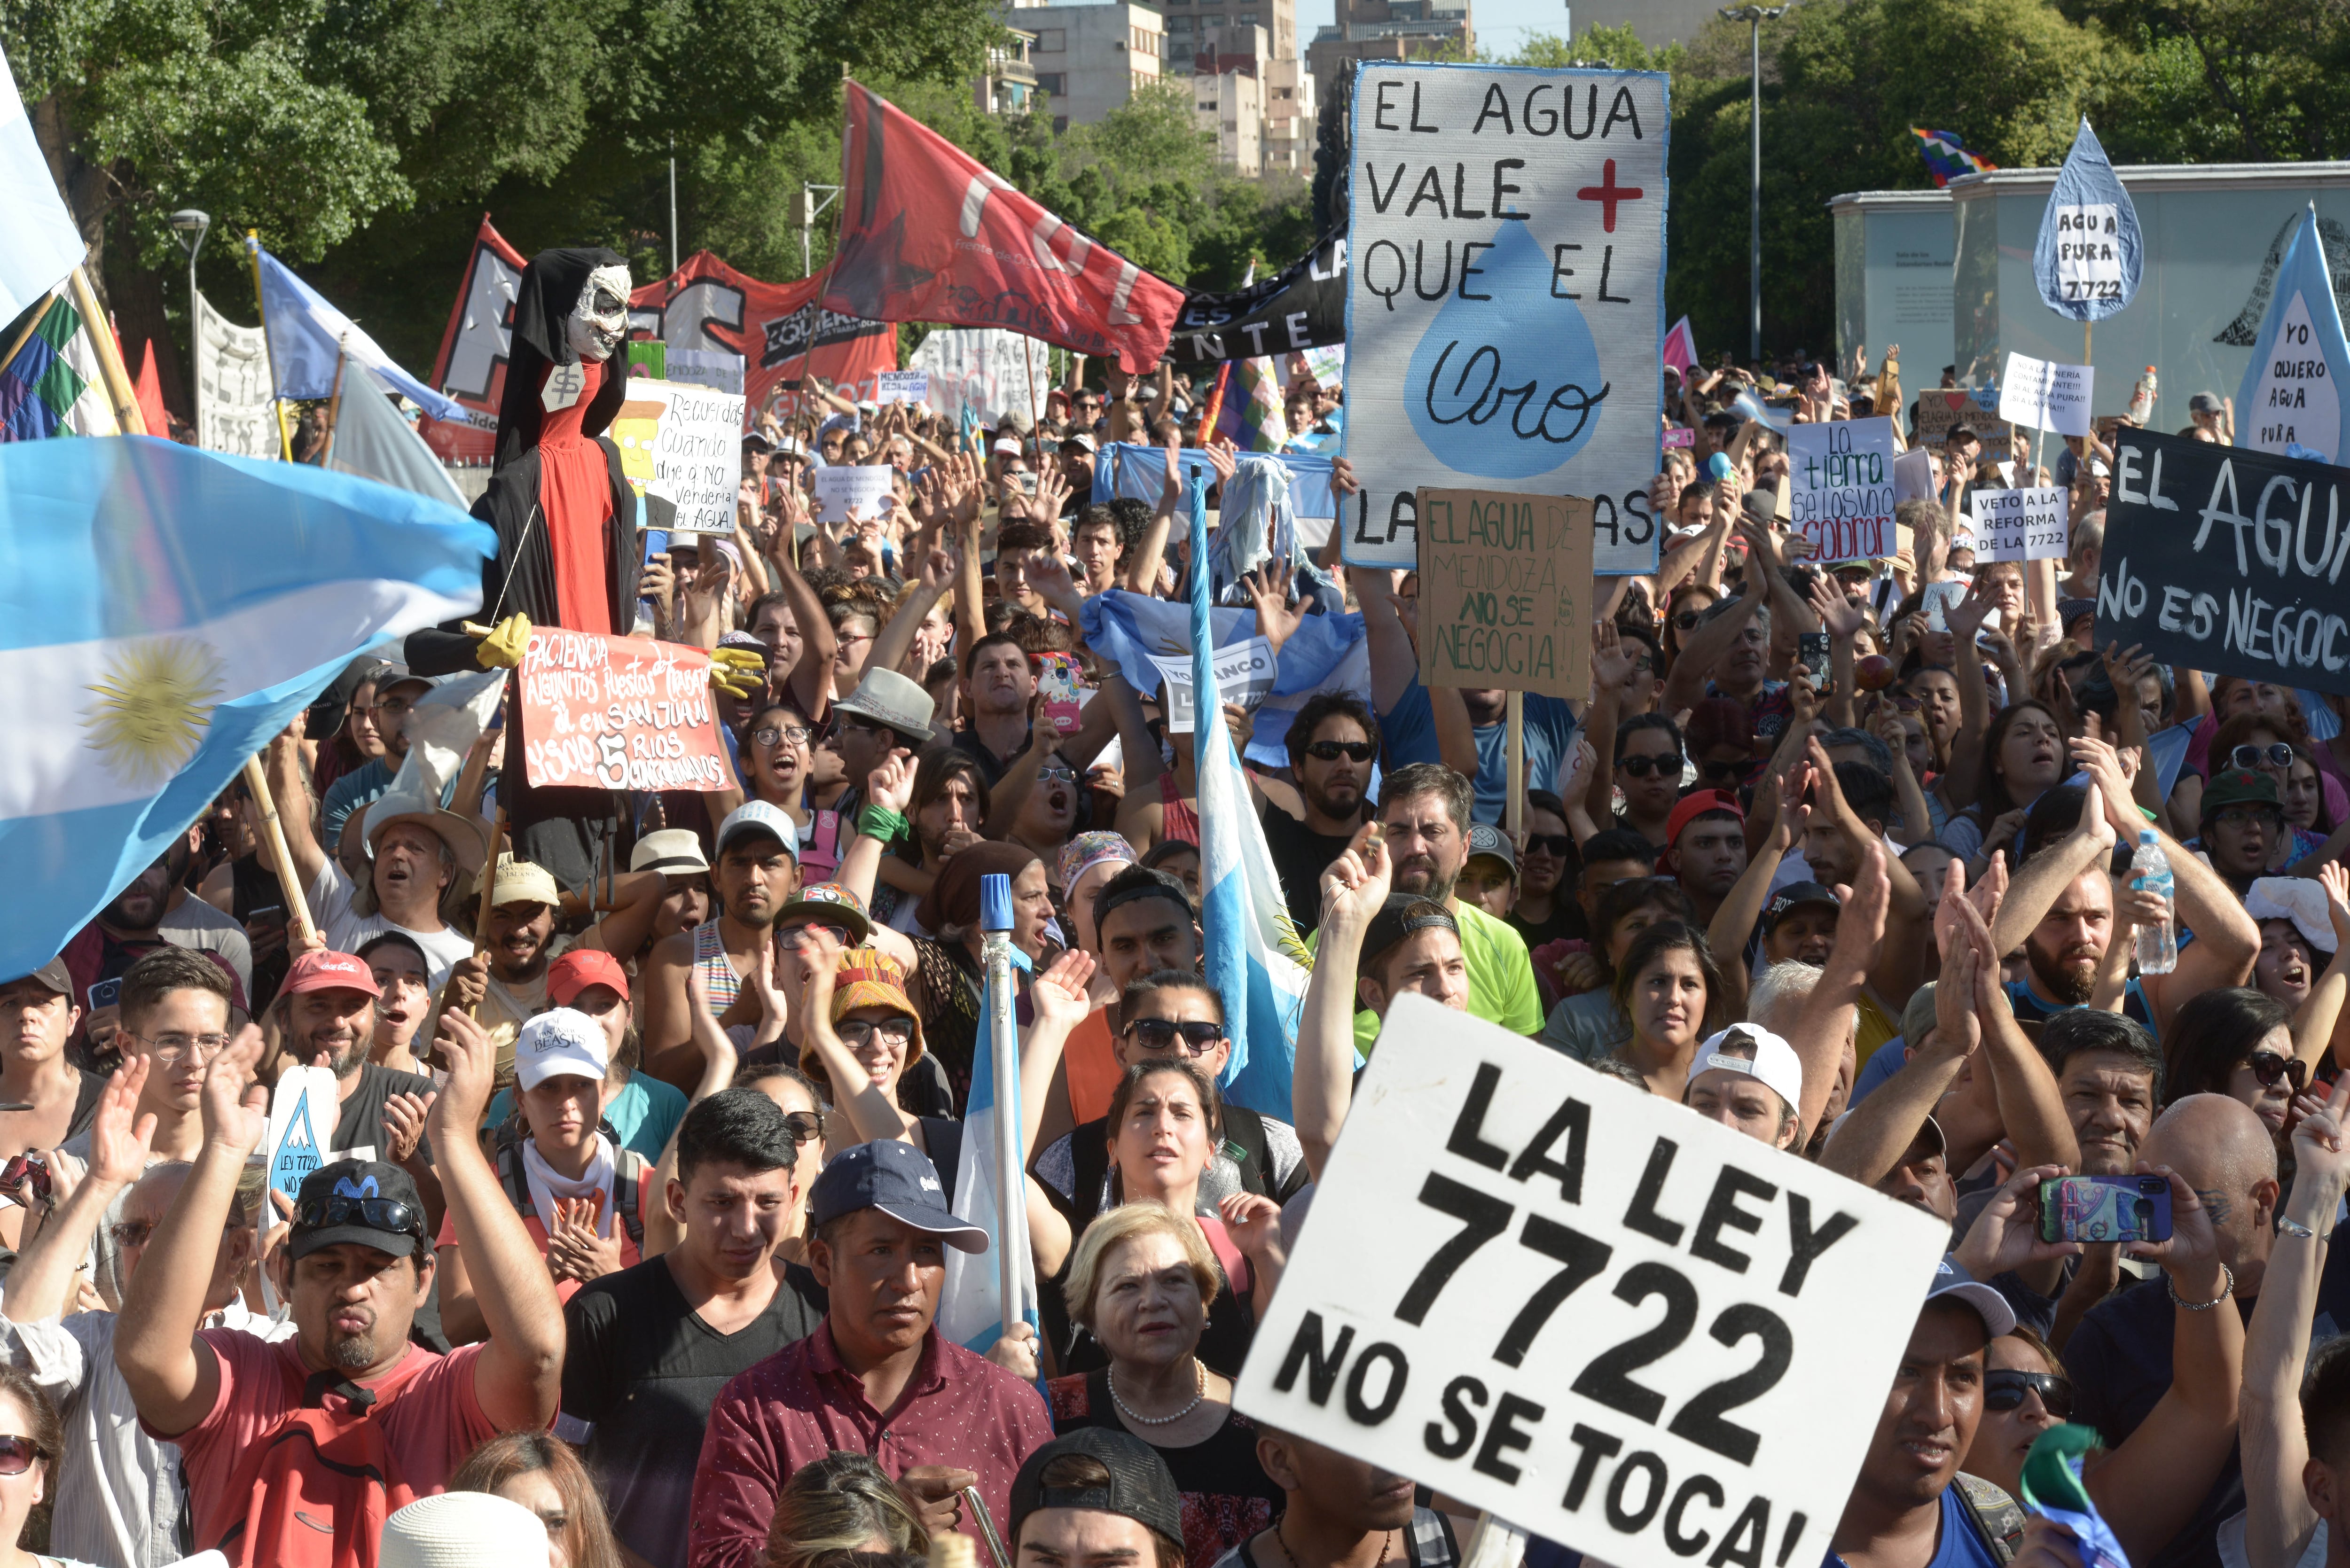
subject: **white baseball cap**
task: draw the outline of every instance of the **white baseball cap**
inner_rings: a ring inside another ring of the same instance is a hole
[[[533,1089],[549,1078],[566,1075],[603,1080],[608,1070],[608,1051],[602,1024],[587,1014],[570,1008],[556,1008],[534,1016],[520,1028],[514,1048],[517,1082],[523,1089]]]
[[[491,1568],[528,1561],[545,1551],[546,1531],[536,1513],[506,1499],[487,1492],[452,1491],[418,1500],[394,1511],[383,1525],[379,1548],[381,1568]]]
[[[1793,1047],[1783,1037],[1749,1023],[1731,1025],[1700,1043],[1688,1074],[1689,1083],[1711,1070],[1728,1070],[1752,1076],[1775,1092],[1789,1108],[1799,1107],[1803,1083],[1801,1063]],[[1752,1058],[1728,1054],[1723,1047],[1742,1043],[1752,1046]]]

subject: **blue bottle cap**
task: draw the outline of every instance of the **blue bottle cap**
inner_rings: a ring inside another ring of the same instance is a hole
[[[980,925],[983,931],[1009,931],[1014,925],[1009,876],[1002,874],[989,874],[982,877],[982,907]]]

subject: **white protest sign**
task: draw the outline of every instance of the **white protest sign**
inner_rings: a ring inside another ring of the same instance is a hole
[[[891,494],[894,470],[886,464],[849,466],[835,465],[816,470],[813,476],[814,494],[817,504],[816,523],[837,523],[878,516],[884,498]]]
[[[1213,669],[1222,700],[1254,711],[1272,691],[1277,674],[1277,660],[1269,640],[1260,636],[1214,650]],[[1172,733],[1191,733],[1194,719],[1192,656],[1188,650],[1170,655],[1151,655],[1164,680],[1167,728]]]
[[[930,377],[927,371],[920,370],[880,371],[877,377],[875,401],[879,404],[903,403],[913,404],[927,401]]]
[[[2095,367],[2043,360],[2010,351],[2000,385],[1999,419],[2011,423],[2076,437],[2090,435],[2090,406]]]
[[[2067,558],[2069,552],[2069,514],[2067,492],[2060,486],[2005,490],[1976,490],[1970,500],[1976,534],[1976,563]]]
[[[281,447],[265,337],[262,329],[243,327],[220,316],[201,295],[197,295],[197,444],[208,451],[265,460],[281,456]]]
[[[1889,556],[1897,551],[1893,517],[1896,503],[1892,420],[1882,416],[1870,419],[1792,425],[1787,435],[1792,472],[1790,504],[1793,525],[1816,545],[1816,559],[1822,564]]]
[[[1407,992],[1393,1002],[1274,1301],[1260,1324],[1232,1402],[1245,1415],[1413,1480],[1618,1568],[1805,1568],[1825,1555],[1950,1233],[1936,1219],[1483,1022]]]
[[[1419,557],[1415,501],[1422,487],[1590,497],[1598,574],[1654,571],[1659,534],[1647,492],[1660,462],[1662,290],[1665,263],[1667,78],[1648,72],[1369,61],[1358,75],[1351,116],[1357,166],[1348,235],[1347,454],[1363,488],[1341,508],[1342,553],[1348,564],[1411,568]]]
[[[746,408],[744,395],[687,383],[631,377],[623,402],[608,433],[620,449],[624,473],[640,491],[670,500],[677,509],[672,532],[733,535],[736,524],[742,467],[741,448]]]
[[[2120,240],[2122,223],[2118,204],[2102,203],[2055,206],[2052,209],[2057,234],[2055,273],[2063,299],[2121,298],[2127,276]]]
[[[1052,383],[1051,346],[1001,328],[944,328],[930,332],[909,358],[908,369],[924,371],[931,379],[926,400],[943,419],[959,423],[966,408],[982,424],[990,424],[1004,410],[1044,411]]]
[[[1932,500],[1935,495],[1931,454],[1923,447],[1913,447],[1898,455],[1893,465],[1896,504],[1908,500]]]

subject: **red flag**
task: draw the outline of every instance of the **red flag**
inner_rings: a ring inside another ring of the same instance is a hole
[[[878,372],[897,369],[897,330],[888,323],[847,317],[826,309],[818,303],[821,277],[773,285],[746,276],[706,250],[691,255],[669,277],[641,286],[631,294],[632,329],[663,339],[671,349],[716,349],[743,356],[748,413],[754,420],[777,388],[795,389],[808,369],[831,384],[856,388],[856,396],[872,398]]]
[[[171,440],[171,431],[161,394],[153,343],[151,339],[145,343],[142,361],[135,383],[135,394],[148,434],[160,439]]]
[[[1662,363],[1686,379],[1698,364],[1692,333],[1688,317],[1684,315],[1668,333],[1661,348]]]
[[[525,258],[499,234],[485,213],[481,223],[434,366],[431,384],[482,417],[463,423],[425,418],[420,421],[420,434],[444,459],[487,462],[494,453],[495,426],[507,359],[509,316]]]
[[[882,321],[918,320],[963,326],[1005,327],[1087,355],[1116,358],[1128,371],[1146,370],[1163,355],[1185,297],[1182,291],[1091,240],[933,131],[853,81],[847,84],[841,231],[823,304],[840,314]]]

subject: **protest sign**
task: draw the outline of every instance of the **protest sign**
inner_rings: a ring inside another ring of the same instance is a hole
[[[878,516],[884,499],[891,494],[895,470],[885,464],[848,466],[834,465],[816,470],[813,476],[814,495],[817,504],[816,522],[835,524]]]
[[[1962,426],[1973,432],[1981,444],[1981,456],[2003,462],[2011,458],[2011,430],[1996,412],[1996,390],[1987,388],[1977,391],[1935,389],[1919,393],[1916,407],[1916,433],[1918,444],[1938,448],[1945,446],[1950,429]]]
[[[204,450],[264,460],[281,456],[281,437],[276,413],[265,338],[260,327],[245,328],[223,317],[201,294],[196,296],[197,441]]]
[[[2303,210],[2276,274],[2271,298],[2235,404],[2243,425],[2238,440],[2251,450],[2307,457],[2328,462],[2350,461],[2350,426],[2339,386],[2350,374],[2350,351],[2329,275],[2328,263],[2314,211]]]
[[[1977,565],[1994,561],[2063,560],[2069,556],[2069,496],[2064,488],[2052,486],[2005,490],[1977,489],[1970,496]]]
[[[932,330],[909,358],[909,369],[924,371],[929,378],[928,401],[942,419],[959,423],[967,412],[981,424],[992,426],[1002,413],[1015,410],[1024,415],[1045,410],[1052,384],[1051,347],[1000,328],[959,328]]]
[[[1254,711],[1271,693],[1277,676],[1276,656],[1267,639],[1257,637],[1216,649],[1213,667],[1221,700]],[[1191,733],[1194,719],[1192,654],[1187,650],[1163,656],[1154,653],[1150,656],[1162,676],[1168,731],[1174,733]]]
[[[642,378],[629,379],[627,396],[608,432],[620,450],[624,474],[638,490],[672,502],[677,511],[672,532],[733,535],[736,522],[742,462],[740,454],[745,397],[696,385]]]
[[[1893,516],[1895,506],[1893,431],[1889,416],[1793,426],[1788,434],[1791,477],[1791,521],[1814,545],[1821,564],[1888,556],[1895,552]]]
[[[1904,501],[1935,499],[1931,458],[1925,450],[1914,447],[1900,453],[1896,457],[1893,467],[1896,505]]]
[[[519,674],[522,731],[528,782],[535,788],[565,786],[638,791],[681,790],[709,792],[732,787],[736,781],[717,733],[709,682],[710,655],[702,649],[635,638],[609,638],[540,626],[533,628]]]
[[[2139,645],[2156,661],[2318,691],[2350,692],[2350,585],[2343,581],[2350,553],[2350,470],[2126,428],[2116,432],[2116,459],[2097,597],[2098,640]]]
[[[1246,1416],[1402,1475],[1617,1568],[1810,1565],[1825,1554],[1944,1248],[1949,1230],[1931,1217],[1477,1019],[1407,992],[1394,1001],[1295,1248],[1239,1379],[1233,1405]]]
[[[1582,701],[1590,691],[1588,611],[1592,597],[1592,504],[1587,498],[1425,488],[1418,495],[1421,680],[1430,687],[1513,690]]]
[[[2054,311],[2077,321],[2103,320],[2125,308],[2137,291],[2143,266],[2140,230],[2133,203],[2085,117],[2045,205],[2033,252],[2034,281],[2044,303]]]
[[[2094,367],[2043,360],[2010,351],[2000,387],[1999,419],[2008,422],[2066,435],[2088,436]]]
[[[1276,356],[1291,351],[1344,344],[1347,240],[1334,233],[1275,275],[1236,290],[1217,292],[1187,290],[1165,358],[1179,365],[1211,365],[1228,358]]]
[[[880,404],[899,403],[916,404],[927,401],[930,377],[925,370],[882,371],[876,379],[875,401]]]
[[[1662,291],[1665,265],[1667,78],[1649,72],[1367,61],[1354,88],[1351,136],[1358,162],[1348,237],[1347,453],[1363,487],[1341,517],[1342,555],[1349,564],[1409,568],[1419,559],[1415,503],[1423,487],[1590,496],[1596,569],[1609,575],[1654,571],[1659,535],[1648,488],[1660,463]]]
[[[332,1070],[321,1067],[289,1066],[282,1071],[272,1093],[265,1147],[269,1189],[292,1199],[304,1179],[328,1161],[328,1147],[339,1116],[338,1082]],[[281,1221],[265,1203],[261,1221],[265,1230]]]

